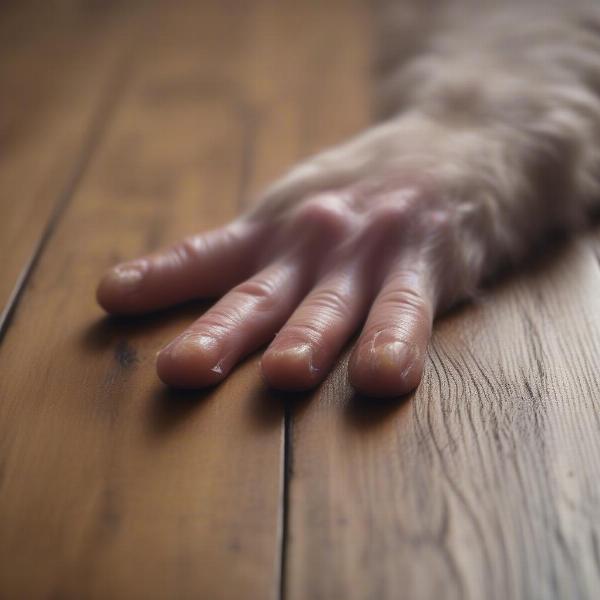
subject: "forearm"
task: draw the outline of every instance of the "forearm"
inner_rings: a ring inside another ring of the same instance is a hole
[[[382,9],[384,32],[381,36],[384,60],[375,86],[378,104],[386,119],[382,127],[396,127],[405,162],[429,177],[450,201],[464,233],[472,232],[470,254],[472,279],[477,280],[501,261],[518,258],[550,229],[558,227],[572,228],[580,224],[599,199],[600,147],[600,12],[589,4],[518,2],[486,7],[463,0],[446,3],[434,16],[428,31],[411,58],[406,61],[406,48],[394,51],[395,29],[399,37],[403,25],[384,3]]]
[[[364,210],[364,204],[379,204],[391,189],[401,205],[408,189],[415,191],[419,206],[406,208],[406,213],[413,213],[413,230],[433,267],[438,311],[471,294],[483,280],[508,263],[517,263],[553,230],[560,228],[572,229],[583,223],[600,198],[600,11],[592,5],[528,1],[486,5],[472,0],[447,0],[436,7],[427,20],[418,10],[407,20],[419,31],[420,37],[405,37],[406,19],[394,15],[396,5],[405,12],[406,4],[387,0],[380,7],[380,21],[386,26],[379,36],[383,50],[375,84],[375,98],[383,116],[380,123],[346,143],[306,160],[267,190],[251,218],[276,220],[304,200],[329,191]]]

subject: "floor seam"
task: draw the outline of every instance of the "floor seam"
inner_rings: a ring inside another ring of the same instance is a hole
[[[82,145],[82,149],[64,189],[59,194],[53,210],[34,249],[21,272],[3,310],[0,314],[0,344],[2,343],[10,327],[24,293],[44,251],[76,193],[108,126],[111,118],[122,95],[127,78],[126,73],[127,69],[121,64],[117,68],[112,80],[107,86],[107,90],[94,113],[88,132]]]
[[[279,580],[279,587],[278,600],[286,600],[287,592],[287,567],[289,539],[290,501],[290,486],[292,474],[292,435],[293,421],[291,401],[286,398],[284,405],[284,438],[282,508],[282,527],[280,551]]]

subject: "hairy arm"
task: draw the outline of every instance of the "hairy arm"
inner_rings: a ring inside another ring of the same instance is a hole
[[[261,365],[270,385],[285,389],[307,389],[321,382],[350,338],[362,326],[350,363],[350,380],[359,391],[383,397],[407,392],[418,384],[434,317],[456,301],[468,296],[503,264],[518,262],[554,229],[579,227],[598,201],[600,147],[600,14],[591,4],[521,2],[491,3],[458,0],[431,4],[427,19],[415,4],[385,1],[378,3],[380,55],[374,93],[383,120],[354,139],[303,162],[268,189],[255,209],[222,229],[193,237],[165,251],[115,267],[99,285],[99,302],[110,312],[133,313],[156,309],[194,297],[226,295],[159,355],[158,373],[168,384],[192,387],[217,383],[248,353],[269,342]],[[419,23],[422,36],[406,36],[407,23]]]
[[[448,208],[458,217],[460,232],[466,235],[464,268],[468,270],[468,286],[472,286],[504,261],[517,261],[551,229],[578,228],[599,203],[600,161],[600,9],[591,2],[541,2],[537,1],[481,2],[463,1],[438,4],[429,35],[416,56],[405,62],[394,61],[394,45],[402,22],[394,15],[401,3],[384,2],[381,9],[382,53],[387,64],[377,81],[377,97],[380,109],[389,122],[383,127],[398,128],[398,143],[403,146],[403,157],[412,154],[446,197]]]

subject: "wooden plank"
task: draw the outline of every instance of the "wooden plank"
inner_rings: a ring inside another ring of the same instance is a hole
[[[533,275],[526,275],[494,292],[481,305],[469,307],[438,322],[424,382],[416,396],[396,404],[365,405],[348,387],[345,361],[313,398],[293,401],[289,437],[291,444],[288,472],[289,506],[285,577],[287,598],[593,598],[600,578],[597,519],[600,506],[594,483],[597,479],[598,384],[600,328],[598,313],[599,274],[588,249],[579,244]],[[366,36],[357,33],[367,19],[359,7],[332,31],[348,33],[343,48],[352,48],[354,65],[365,65]],[[319,126],[311,126],[307,145],[312,151],[329,142],[328,113],[325,109]],[[354,105],[344,116],[347,132],[366,121],[365,103]],[[347,74],[344,85],[365,80],[362,70]],[[327,72],[315,78],[313,89],[327,89]]]
[[[0,155],[0,269],[0,324],[4,321],[11,297],[34,257],[49,223],[67,201],[96,143],[113,98],[133,19],[143,11],[133,8],[130,3],[112,4],[101,11],[86,2],[28,2],[3,5],[0,23],[0,87],[2,91],[0,114],[0,136],[3,140]]]
[[[369,13],[367,5],[360,0],[331,0],[325,3],[313,2],[288,2],[259,2],[254,4],[248,16],[250,34],[238,42],[241,46],[239,78],[242,82],[247,110],[254,122],[254,135],[251,160],[252,179],[248,182],[247,199],[258,201],[262,189],[301,159],[347,139],[358,132],[367,124],[369,109]]]
[[[153,27],[145,27],[133,63],[141,59],[123,103],[69,210],[51,238],[19,307],[0,354],[2,372],[0,420],[4,477],[0,494],[2,592],[8,596],[129,597],[240,597],[269,597],[277,592],[280,524],[281,407],[271,404],[256,375],[256,359],[252,359],[229,381],[209,395],[167,398],[154,378],[153,353],[195,316],[198,308],[138,322],[88,324],[98,313],[91,294],[94,283],[107,264],[141,253],[189,232],[192,222],[208,228],[231,218],[244,190],[256,190],[307,151],[305,129],[308,114],[318,115],[318,102],[329,101],[335,126],[328,129],[331,141],[339,141],[347,124],[335,98],[336,83],[315,90],[312,72],[318,63],[313,43],[297,37],[298,16],[293,16],[294,5],[265,2],[227,12],[219,2],[185,2],[170,10],[163,4]],[[328,20],[318,21],[322,9],[315,3],[299,16],[318,24],[316,41],[323,42],[344,5],[340,3]],[[336,78],[336,61],[323,70]],[[365,98],[362,90],[346,107]],[[239,181],[245,168],[247,182]]]
[[[590,248],[581,242],[570,245],[533,272],[526,273],[489,292],[485,299],[443,319],[437,324],[423,383],[415,396],[393,404],[379,404],[353,397],[347,382],[343,364],[315,397],[293,411],[293,463],[290,486],[291,513],[287,597],[294,598],[502,598],[596,598],[599,584],[600,496],[597,483],[600,476],[599,398],[600,346],[600,271]]]
[[[96,281],[109,263],[145,252],[188,233],[225,222],[237,212],[245,142],[236,110],[235,90],[214,83],[220,59],[225,73],[236,60],[228,51],[230,35],[243,35],[243,21],[214,2],[186,6],[186,15],[159,12],[143,43],[144,57],[129,78],[127,90],[72,203],[50,239],[16,311],[0,351],[0,417],[2,472],[0,495],[0,591],[5,597],[136,598],[270,598],[278,592],[282,441],[282,409],[265,394],[251,359],[226,382],[209,393],[167,394],[155,378],[154,353],[202,310],[198,306],[136,321],[103,321],[92,297]],[[197,60],[188,55],[199,47],[203,52]],[[187,19],[188,29],[173,26]]]
[[[229,381],[208,394],[166,394],[155,380],[153,354],[202,309],[196,306],[137,321],[93,322],[99,315],[92,298],[93,285],[106,264],[147,251],[198,228],[228,221],[245,198],[302,155],[342,139],[366,122],[364,9],[357,3],[258,3],[229,10],[216,2],[179,2],[175,11],[163,7],[142,41],[144,56],[80,189],[41,257],[0,352],[0,592],[8,597],[272,597],[277,594],[281,509],[282,414],[263,389],[256,374],[256,357],[246,362]],[[343,364],[315,398],[294,406],[286,590],[289,598],[482,597],[590,597],[598,583],[597,481],[597,434],[598,273],[590,252],[577,245],[545,269],[494,292],[486,303],[468,308],[439,322],[424,383],[414,399],[395,405],[365,405],[350,396]],[[312,32],[305,38],[291,34],[308,21]]]

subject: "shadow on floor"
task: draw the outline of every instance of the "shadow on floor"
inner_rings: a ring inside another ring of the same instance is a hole
[[[364,432],[373,430],[387,421],[395,417],[410,405],[414,398],[416,392],[412,392],[403,396],[389,399],[375,398],[371,398],[357,393],[353,393],[346,404],[344,412],[344,416],[348,425],[359,432]]]
[[[121,340],[132,340],[141,336],[145,337],[158,330],[170,328],[178,324],[183,328],[204,313],[213,303],[202,301],[194,301],[149,314],[137,316],[105,316],[90,325],[82,337],[83,346],[90,350],[97,351],[116,344]]]
[[[150,399],[149,428],[154,435],[162,435],[172,430],[211,401],[211,397],[225,385],[233,401],[243,400],[249,416],[258,431],[280,426],[283,414],[293,421],[300,418],[305,410],[315,401],[343,409],[335,411],[350,427],[362,432],[373,430],[394,417],[413,402],[415,393],[387,400],[370,398],[354,393],[347,380],[348,348],[334,370],[320,387],[311,392],[292,394],[268,390],[259,374],[259,362],[257,358],[262,350],[244,361],[227,380],[214,388],[202,390],[177,390],[164,387],[157,381]],[[175,335],[192,321],[204,313],[211,303],[196,301],[156,313],[138,317],[106,317],[92,324],[82,335],[82,348],[95,353],[112,348],[113,358],[106,376],[106,393],[121,398],[120,382],[125,381],[141,361],[138,348],[146,349],[156,343],[156,336],[160,331],[168,342],[168,336]],[[565,250],[564,236],[556,235],[551,241],[542,246],[532,259],[523,264],[517,269],[507,266],[482,288],[486,296],[490,296],[516,280],[533,277],[542,272]],[[436,321],[436,327],[447,321],[458,319],[470,310],[476,310],[476,302],[460,302]],[[248,376],[240,375],[243,370]]]

